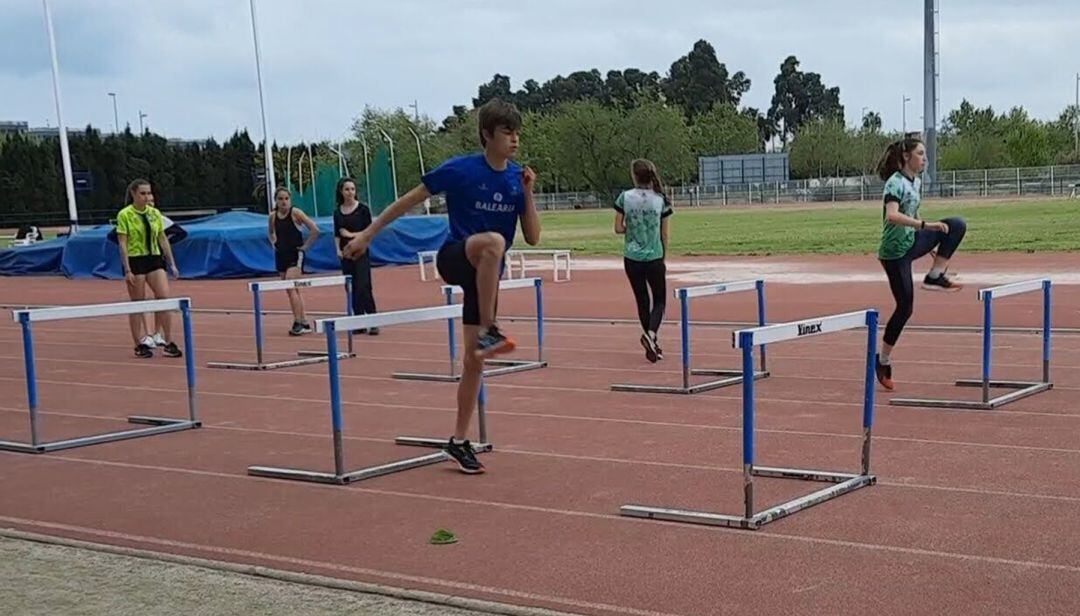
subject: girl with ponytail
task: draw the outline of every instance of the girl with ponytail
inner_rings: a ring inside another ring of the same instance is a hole
[[[912,316],[914,295],[912,272],[912,261],[933,252],[933,263],[922,284],[924,289],[935,291],[957,291],[963,287],[946,276],[949,262],[965,235],[966,225],[962,218],[947,218],[941,221],[929,222],[919,218],[921,180],[918,176],[924,170],[926,163],[925,146],[917,134],[909,134],[888,146],[878,164],[878,174],[886,182],[883,195],[883,225],[878,257],[886,273],[896,304],[896,308],[886,326],[881,349],[876,361],[876,377],[886,390],[893,390],[891,353],[907,321]]]
[[[625,235],[624,266],[636,303],[638,315],[643,331],[640,341],[648,361],[655,363],[664,356],[658,340],[658,330],[664,316],[666,295],[666,270],[665,259],[668,243],[669,217],[673,211],[664,191],[656,166],[650,160],[638,159],[632,162],[631,172],[635,187],[620,194],[615,202],[615,233]]]

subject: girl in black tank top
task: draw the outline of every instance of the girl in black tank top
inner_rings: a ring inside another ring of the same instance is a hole
[[[370,259],[367,253],[353,259],[341,258],[342,250],[349,240],[372,224],[372,216],[369,207],[356,199],[356,182],[351,178],[346,177],[339,180],[336,191],[337,208],[334,213],[334,232],[337,239],[337,251],[341,262],[343,274],[352,275],[352,307],[355,314],[371,314],[377,312],[373,294]],[[378,329],[374,328],[366,332],[371,335],[378,335]]]
[[[318,239],[319,231],[316,223],[301,210],[294,210],[291,204],[291,193],[287,188],[281,187],[275,191],[275,207],[269,218],[268,231],[271,242],[275,250],[275,269],[283,279],[295,279],[303,274],[303,253]],[[301,335],[311,331],[308,323],[299,289],[293,288],[286,290],[294,318],[293,327],[288,331],[292,335]],[[306,242],[297,222],[308,228],[309,234]]]
[[[290,206],[286,214],[283,218],[277,209],[275,209],[274,218],[274,224],[276,240],[275,249],[280,252],[286,252],[296,250],[303,244],[303,236],[296,224],[293,217],[292,207]]]

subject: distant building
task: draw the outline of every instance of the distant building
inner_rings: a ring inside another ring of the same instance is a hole
[[[28,122],[12,121],[0,121],[0,135],[25,134],[28,130]]]
[[[699,157],[699,183],[704,186],[732,185],[764,183],[787,182],[790,178],[789,153],[765,153],[719,156]]]

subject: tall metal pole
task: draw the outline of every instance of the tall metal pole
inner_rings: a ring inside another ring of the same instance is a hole
[[[140,110],[139,111],[139,118],[140,136],[145,132],[143,121],[143,119],[149,116]]]
[[[924,105],[923,122],[923,138],[927,154],[927,163],[924,176],[925,186],[932,188],[936,183],[938,154],[936,126],[937,112],[937,78],[938,74],[937,65],[937,23],[936,0],[925,0],[924,29],[924,86],[923,101]]]
[[[370,207],[374,207],[372,203],[371,188],[371,182],[369,166],[369,153],[365,133],[360,130],[360,135],[363,152],[365,180],[367,199],[367,205]]]
[[[420,139],[416,131],[411,127],[407,127],[414,137],[417,146],[421,178],[425,173],[425,169],[421,145]],[[424,201],[425,214],[430,214],[430,197]]]
[[[274,207],[274,199],[273,195],[275,184],[274,168],[265,102],[265,98],[261,73],[261,54],[258,33],[255,0],[249,0],[254,45],[257,77],[264,143],[266,194],[268,211],[272,212]]]
[[[112,102],[114,110],[114,134],[119,134],[118,115],[116,93],[112,92],[108,92],[108,96],[112,98]]]
[[[58,62],[51,12],[48,0],[42,0],[52,65],[52,76],[56,111],[58,122],[58,131],[68,207],[70,232],[74,236],[78,231],[78,215],[74,187],[71,159],[65,123],[63,117]]]
[[[1074,147],[1076,152],[1080,152],[1080,73],[1077,73],[1076,78],[1076,94],[1074,112]]]
[[[395,201],[399,198],[397,178],[396,175],[396,166],[394,150],[394,143],[392,139],[386,131],[382,129],[379,129],[384,139],[389,144],[390,159],[392,171],[392,180],[394,191],[394,197]]]
[[[907,132],[906,127],[906,105],[911,99],[904,94],[902,97],[902,132],[905,133]]]

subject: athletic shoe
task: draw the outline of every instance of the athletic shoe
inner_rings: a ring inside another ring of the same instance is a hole
[[[182,352],[176,344],[175,342],[169,342],[166,344],[162,345],[163,353],[166,356],[172,358],[179,358],[183,356]]]
[[[658,361],[664,359],[663,351],[659,344],[658,337],[654,331],[652,334],[652,339],[653,345],[655,349]]]
[[[925,290],[954,292],[962,289],[963,285],[953,281],[943,273],[933,279],[928,273],[924,280],[922,286]]]
[[[646,334],[642,334],[640,338],[640,342],[645,351],[645,356],[650,363],[656,363],[658,359],[654,342],[650,336]]]
[[[156,346],[160,347],[164,347],[168,344],[161,333],[156,333],[153,337],[153,341]]]
[[[887,390],[892,391],[894,388],[894,383],[892,379],[892,365],[890,364],[886,365],[881,363],[880,355],[877,355],[875,363],[875,372],[878,382]]]
[[[148,347],[153,349],[157,344],[152,336],[146,335],[142,340],[140,344]]]
[[[378,327],[374,327],[372,328],[368,329],[367,334],[371,336],[377,336],[381,333],[380,332]]]
[[[478,336],[477,347],[475,354],[479,359],[485,359],[494,355],[512,352],[516,347],[516,343],[511,339],[502,334],[496,325],[492,325],[485,331]]]
[[[135,356],[138,358],[153,358],[153,352],[151,347],[143,343],[141,343],[135,347]]]
[[[300,336],[311,332],[311,328],[309,324],[305,322],[294,322],[291,328],[288,333],[292,336]]]
[[[461,473],[472,474],[479,474],[485,471],[484,466],[476,457],[475,453],[471,446],[470,442],[466,439],[462,444],[455,443],[452,437],[447,443],[445,450],[457,464]]]

